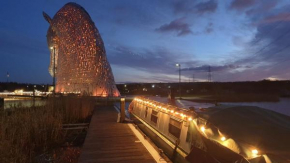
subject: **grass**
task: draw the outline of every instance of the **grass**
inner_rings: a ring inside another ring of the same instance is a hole
[[[94,100],[89,97],[61,97],[53,99],[48,99],[45,106],[29,107],[19,107],[6,111],[0,110],[0,163],[15,163],[38,162],[45,153],[49,153],[53,156],[45,155],[50,158],[48,160],[58,159],[54,151],[59,151],[61,146],[65,143],[69,133],[65,130],[62,129],[62,124],[87,122],[92,113],[94,105]],[[67,162],[71,162],[70,158],[68,158]],[[61,161],[65,163],[65,160]]]

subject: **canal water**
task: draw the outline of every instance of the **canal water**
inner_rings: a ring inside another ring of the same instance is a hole
[[[31,99],[26,99],[10,98],[5,98],[4,101],[4,109],[14,108],[23,107],[29,107],[33,106],[33,100]],[[35,101],[35,106],[41,106],[45,105],[46,101],[47,100],[43,100],[37,99]]]
[[[270,110],[286,115],[290,116],[290,99],[288,98],[280,98],[280,101],[278,102],[239,102],[231,103],[225,102],[227,103],[220,103],[225,105],[242,106],[255,106],[266,109]]]

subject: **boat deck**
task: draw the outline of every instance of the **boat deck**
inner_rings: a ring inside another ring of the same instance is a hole
[[[144,146],[138,139],[133,132],[126,123],[117,123],[117,117],[118,113],[113,106],[106,106],[95,109],[91,121],[88,131],[81,153],[79,160],[79,163],[86,163],[109,162],[128,163],[128,162],[132,163],[136,162],[141,163],[151,163],[156,162]]]

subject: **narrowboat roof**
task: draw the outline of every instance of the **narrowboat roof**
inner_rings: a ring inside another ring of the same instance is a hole
[[[290,117],[270,110],[268,110],[253,106],[239,106],[223,105],[215,106],[211,105],[204,109],[196,109],[194,110],[197,115],[197,119],[196,123],[203,128],[202,130],[204,137],[202,141],[207,145],[207,156],[204,155],[206,159],[210,159],[212,157],[220,161],[224,159],[223,155],[231,156],[231,159],[221,161],[223,162],[231,160],[236,160],[240,159],[241,162],[247,162],[246,160],[233,153],[230,155],[227,149],[221,150],[221,146],[230,146],[234,151],[242,156],[246,156],[249,162],[265,162],[267,159],[276,162],[290,162],[290,146],[289,148],[290,141],[289,137],[290,133]],[[175,106],[179,108],[187,109],[193,104],[184,100],[177,100]],[[168,99],[163,97],[144,97],[150,100],[172,105]],[[198,149],[191,151],[186,159],[191,162],[193,158],[197,158],[201,159],[201,157],[195,157],[193,152],[198,153],[203,152]],[[216,135],[225,136],[222,139]],[[199,123],[200,120],[204,120],[204,123]],[[220,144],[214,143],[219,142]]]
[[[219,129],[220,132],[226,134],[227,138],[231,138],[237,142],[242,148],[249,148],[249,145],[254,145],[258,149],[260,154],[265,154],[272,160],[279,162],[285,162],[290,161],[290,146],[289,148],[290,141],[289,137],[290,133],[290,117],[270,110],[263,109],[258,107],[250,106],[219,106],[206,109],[198,115],[205,119]]]
[[[191,107],[196,109],[197,111],[199,107],[200,108],[207,108],[215,106],[213,105],[215,104],[207,103],[201,103],[184,100],[180,100],[178,99],[174,102],[176,103],[171,103],[168,99],[167,97],[151,96],[147,96],[149,97],[145,97],[147,98],[151,100],[152,100],[162,103],[173,105],[177,107],[187,109],[191,108]]]

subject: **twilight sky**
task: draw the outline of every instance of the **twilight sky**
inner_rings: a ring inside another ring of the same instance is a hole
[[[175,63],[180,63],[182,70],[182,81],[192,81],[193,75],[195,81],[207,81],[208,67],[211,66],[213,81],[243,81],[269,79],[290,79],[290,2],[286,0],[145,0],[80,0],[76,2],[86,9],[95,23],[104,41],[108,59],[111,65],[117,83],[128,82],[178,82],[178,73]],[[46,35],[49,25],[42,16],[42,10],[52,17],[64,5],[70,1],[52,0],[31,0],[27,1],[19,0],[0,1],[0,82],[6,81],[6,72],[10,74],[10,81],[36,83],[51,83],[52,79],[48,72],[49,60],[49,52],[46,41]]]

